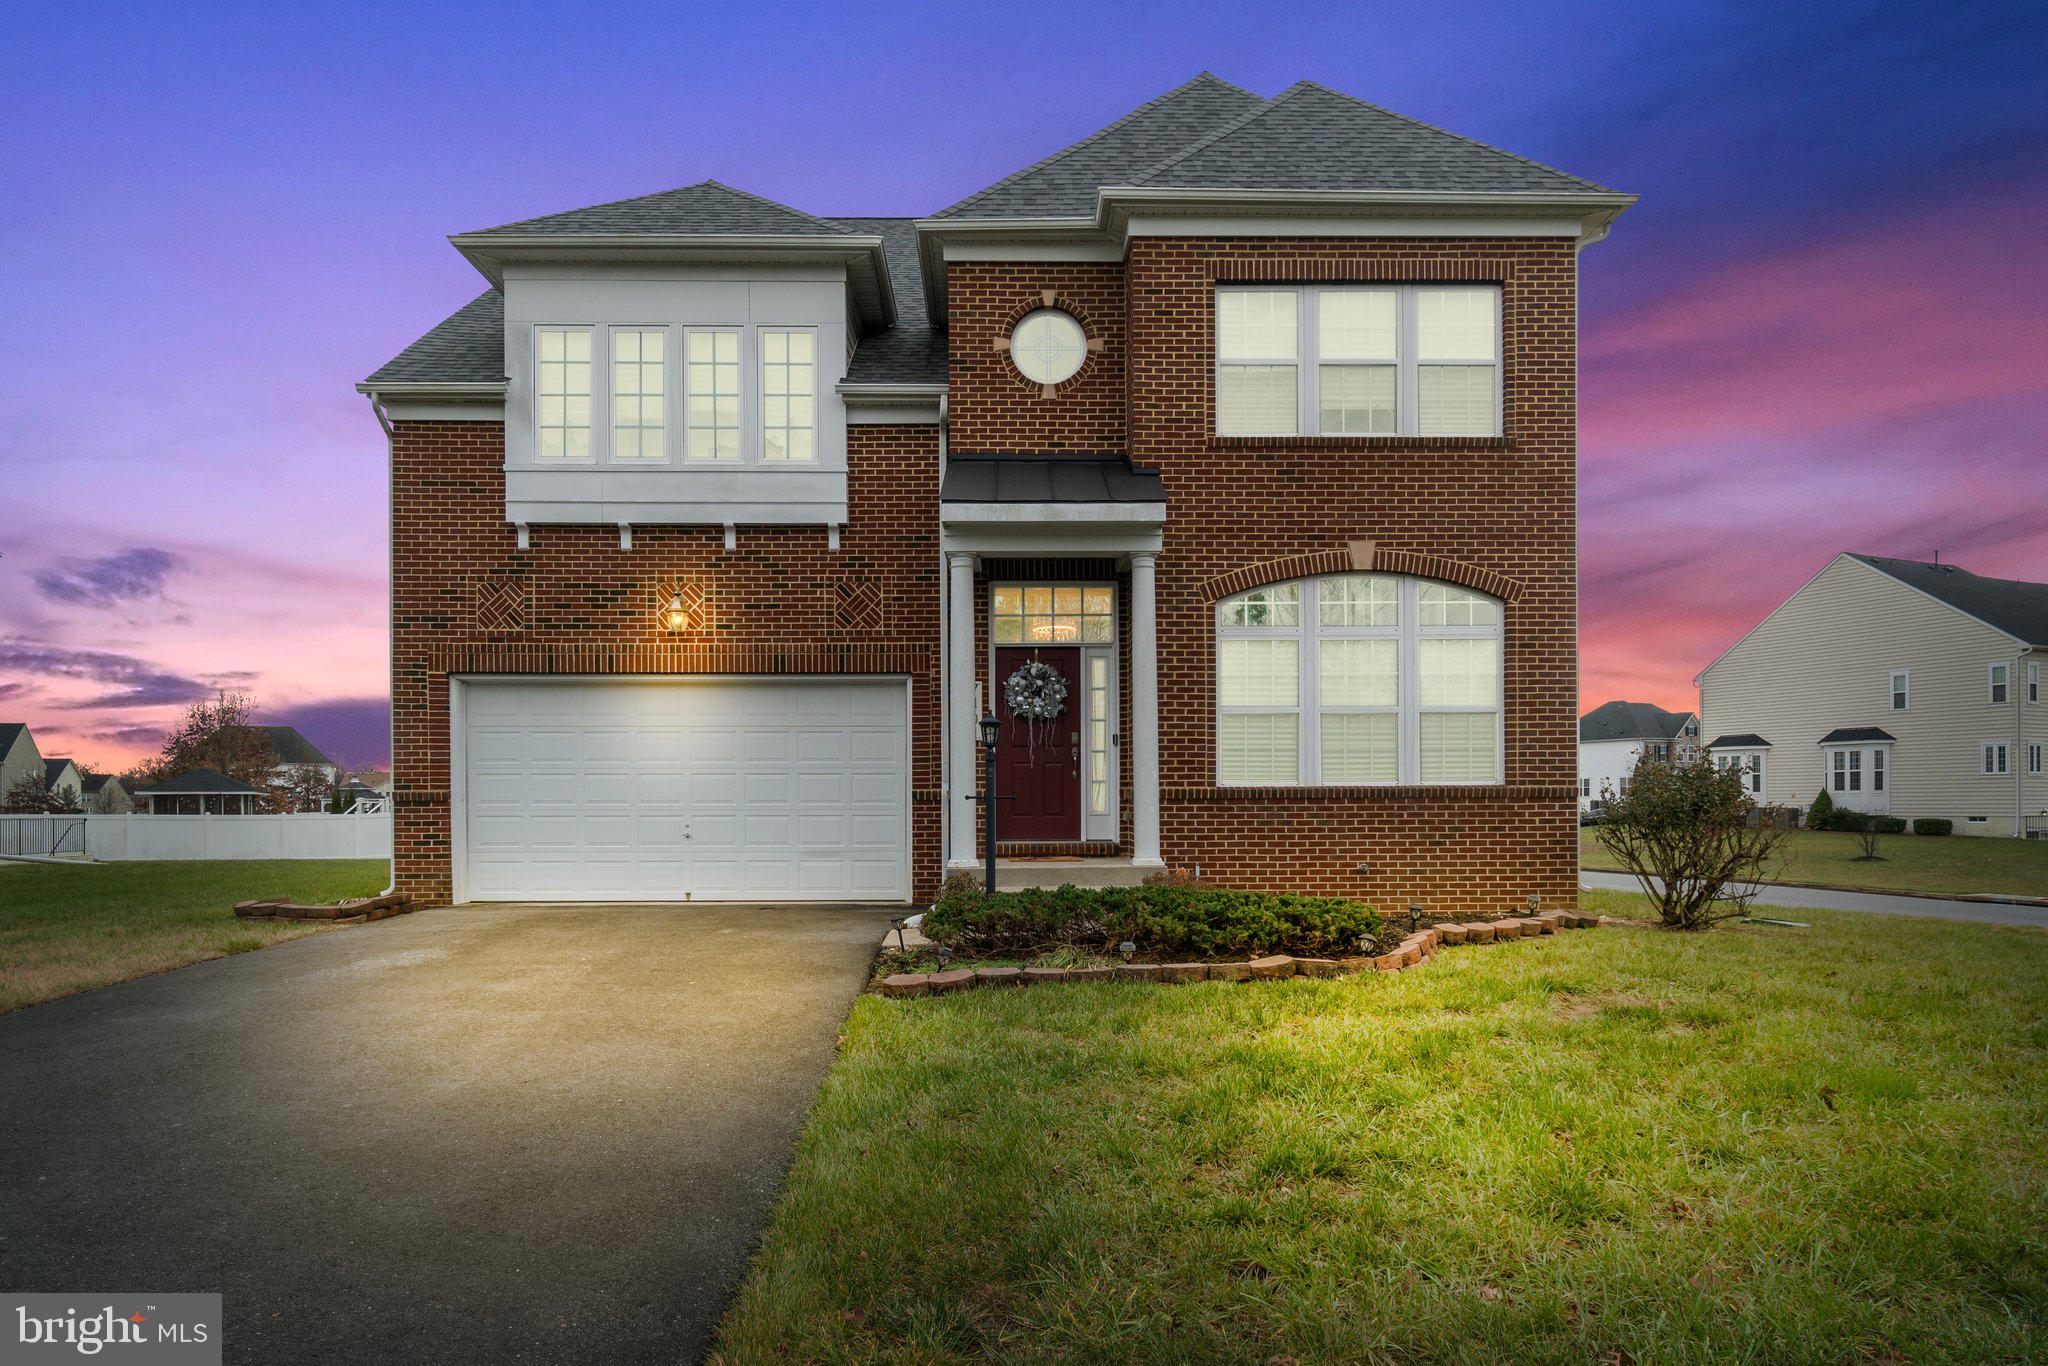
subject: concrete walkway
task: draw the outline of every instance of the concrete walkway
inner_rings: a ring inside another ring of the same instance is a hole
[[[889,913],[878,908],[498,907],[446,908],[300,940],[0,1016],[0,1286],[30,1291],[223,1291],[229,1362],[677,1362],[700,1356],[768,1215],[798,1133]]]
[[[1841,910],[2048,929],[2048,907],[2029,906],[1876,893],[1790,887],[1766,884],[1752,904],[1756,906]],[[1633,875],[1582,869],[1580,879],[1582,887],[1633,892],[1641,890]]]

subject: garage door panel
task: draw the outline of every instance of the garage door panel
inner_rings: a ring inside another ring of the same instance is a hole
[[[828,680],[641,681],[548,683],[509,680],[471,683],[465,687],[465,894],[475,898],[561,900],[901,897],[907,896],[907,702],[901,682]]]

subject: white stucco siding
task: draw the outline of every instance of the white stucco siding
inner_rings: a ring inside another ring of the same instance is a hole
[[[2025,744],[2016,744],[2006,776],[1983,776],[1980,747],[1987,740],[2015,745],[2015,702],[1989,703],[1989,666],[2014,660],[2018,648],[2009,637],[1857,561],[1840,557],[1709,667],[1700,679],[1703,738],[1754,732],[1770,742],[1764,796],[1772,803],[1807,806],[1824,783],[1820,737],[1840,727],[1878,727],[1892,734],[1890,810],[1894,816],[1953,818],[1958,833],[2013,833],[2016,777],[2025,768]],[[1909,708],[1890,709],[1890,675],[1899,669],[1909,673]],[[2025,707],[2024,738],[2048,735],[2048,707]],[[2048,797],[2048,784],[2037,778],[2028,784],[2025,809],[2038,812]],[[2019,668],[2012,695],[2023,700],[2025,671]]]

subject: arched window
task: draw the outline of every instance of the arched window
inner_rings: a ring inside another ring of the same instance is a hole
[[[1497,600],[1450,584],[1395,575],[1349,574],[1270,585],[1225,600],[1217,606],[1217,781],[1224,785],[1494,784],[1502,781],[1502,608]]]

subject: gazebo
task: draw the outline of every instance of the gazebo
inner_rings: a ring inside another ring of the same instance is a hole
[[[196,769],[134,792],[134,797],[147,803],[147,813],[155,815],[256,815],[256,803],[264,794],[261,789],[210,769]]]

